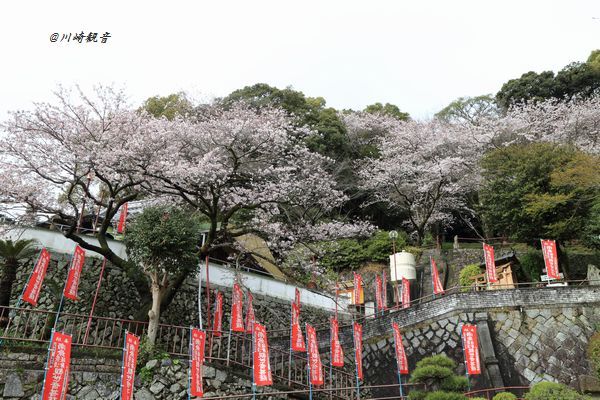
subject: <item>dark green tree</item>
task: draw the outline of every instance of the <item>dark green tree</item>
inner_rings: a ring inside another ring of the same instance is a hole
[[[496,101],[499,107],[506,110],[512,105],[531,100],[538,101],[554,97],[554,73],[551,71],[545,71],[539,74],[533,71],[524,74],[519,78],[510,80],[504,84],[501,89],[496,95]]]
[[[410,113],[402,112],[399,107],[393,104],[387,103],[384,105],[378,102],[367,106],[363,111],[370,113],[380,113],[394,117],[398,119],[406,121],[410,119]]]
[[[160,317],[161,302],[173,280],[183,270],[191,270],[196,266],[200,235],[200,225],[190,212],[178,208],[161,206],[147,208],[135,218],[133,222],[128,228],[128,233],[125,237],[125,242],[129,259],[148,280],[151,287],[152,299],[152,306],[148,314],[149,319],[148,332],[148,343],[154,346]]]
[[[193,110],[193,106],[186,96],[184,92],[180,92],[164,96],[156,96],[148,98],[143,104],[142,109],[143,109],[152,115],[157,118],[164,117],[170,120],[174,119],[177,115],[183,117],[190,114]]]
[[[435,117],[450,123],[466,123],[476,125],[483,118],[493,117],[498,115],[498,108],[495,100],[492,95],[480,95],[482,96],[470,97],[461,97],[455,100],[439,112],[435,114]]]
[[[461,400],[467,398],[462,394],[468,387],[467,377],[457,376],[454,371],[457,365],[453,360],[443,355],[436,355],[424,358],[418,362],[415,369],[411,375],[410,382],[423,384],[424,388],[423,392],[412,390],[409,395],[409,399],[438,400]]]
[[[38,249],[34,247],[35,240],[19,240],[15,241],[9,240],[0,240],[0,258],[2,261],[2,276],[0,279],[0,306],[8,307],[9,305],[12,292],[12,288],[16,278],[17,271],[22,261],[32,258],[37,254]]]
[[[483,176],[483,186],[480,192],[484,218],[497,234],[505,235],[519,240],[530,241],[543,237],[559,239],[568,239],[579,238],[588,219],[591,207],[598,194],[598,158],[581,152],[571,147],[542,142],[504,147],[491,152],[482,158]]]

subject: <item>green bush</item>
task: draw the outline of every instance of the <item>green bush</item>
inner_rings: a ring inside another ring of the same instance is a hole
[[[451,359],[443,355],[436,355],[428,357],[421,360],[416,364],[416,368],[419,368],[429,366],[437,366],[445,368],[452,369],[456,368],[456,363]]]
[[[462,269],[459,274],[459,283],[463,291],[468,291],[470,286],[472,286],[474,282],[473,282],[472,278],[476,276],[481,274],[481,270],[478,264],[469,264]]]
[[[541,250],[530,249],[526,252],[518,257],[520,263],[521,269],[526,279],[530,282],[536,282],[540,281],[540,277],[542,273],[544,266],[544,261],[543,256]]]
[[[456,393],[440,391],[436,391],[429,393],[425,398],[425,400],[467,400],[466,396],[460,393]]]
[[[457,392],[462,392],[468,390],[468,381],[467,377],[463,376],[458,376],[452,375],[442,381],[441,385],[441,389],[443,390]]]
[[[388,231],[377,231],[370,239],[344,239],[335,241],[321,242],[319,245],[320,251],[324,254],[320,260],[320,264],[329,269],[337,271],[348,268],[353,269],[357,268],[366,262],[380,262],[387,263],[392,252],[392,242],[388,235]],[[396,240],[396,250],[399,251],[406,247],[408,237],[405,232],[400,231]]]
[[[447,378],[453,376],[453,371],[450,369],[445,367],[434,365],[428,365],[416,369],[411,376],[411,382],[423,382],[427,380],[432,379],[439,380],[441,384],[441,382]]]
[[[503,392],[495,395],[492,400],[517,400],[517,396],[511,393],[507,392]]]
[[[590,338],[587,350],[587,355],[589,360],[592,364],[596,372],[597,377],[600,378],[600,332],[597,332]]]
[[[525,396],[525,400],[585,400],[592,399],[588,396],[582,395],[567,386],[558,383],[548,382],[541,382],[536,384],[535,384]]]
[[[408,395],[409,400],[424,400],[426,397],[428,393],[423,391],[415,390],[411,390],[409,394]]]

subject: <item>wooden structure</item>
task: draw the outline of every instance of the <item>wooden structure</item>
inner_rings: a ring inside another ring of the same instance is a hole
[[[337,292],[339,297],[348,299],[352,305],[360,305],[364,304],[365,299],[364,292],[364,284],[362,287],[359,296],[359,300],[360,300],[358,304],[354,302],[354,284],[353,279],[349,281],[343,281],[339,283]]]
[[[498,281],[493,283],[487,283],[487,276],[485,272],[470,278],[474,281],[475,289],[476,291],[485,290],[512,289],[517,287],[518,280],[517,278],[516,271],[518,268],[518,261],[514,255],[506,256],[495,260],[496,274]],[[480,269],[482,266],[485,271],[485,264],[480,264]]]

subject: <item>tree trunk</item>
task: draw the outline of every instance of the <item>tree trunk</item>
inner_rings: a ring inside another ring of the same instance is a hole
[[[159,283],[157,274],[153,274],[152,279],[151,291],[152,293],[152,306],[148,314],[149,319],[148,330],[148,342],[150,346],[154,346],[156,341],[157,334],[160,316],[160,309],[162,296],[163,294]]]
[[[14,282],[16,278],[18,263],[10,259],[5,262],[2,277],[0,281],[0,306],[6,307],[10,306],[10,300],[12,291],[12,287]]]

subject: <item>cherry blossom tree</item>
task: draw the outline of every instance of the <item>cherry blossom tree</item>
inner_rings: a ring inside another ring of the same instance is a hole
[[[282,252],[293,243],[369,232],[370,226],[364,223],[355,224],[333,220],[330,214],[346,200],[342,192],[335,189],[335,180],[324,168],[329,159],[308,150],[302,139],[310,133],[307,128],[298,127],[284,111],[274,108],[255,109],[242,103],[203,106],[195,119],[156,118],[129,105],[123,92],[99,87],[91,97],[81,91],[57,90],[54,103],[37,103],[31,111],[16,112],[2,125],[6,133],[1,140],[0,176],[4,184],[0,188],[0,198],[4,204],[22,204],[37,214],[55,216],[67,225],[64,235],[88,250],[96,252],[127,272],[140,294],[143,313],[153,304],[149,283],[134,265],[115,254],[107,243],[111,224],[124,203],[143,199],[150,202],[183,203],[206,218],[210,226],[200,254],[205,256],[219,247],[231,246],[235,236],[250,232],[259,233]],[[161,294],[163,308],[167,306],[190,271],[186,269],[173,276],[166,293]],[[99,209],[103,210],[99,226],[91,233],[82,234],[78,228],[83,216],[89,218]]]
[[[406,225],[416,237],[418,243],[422,242],[428,229],[434,224],[447,224],[453,219],[452,211],[466,208],[465,193],[472,187],[476,147],[465,136],[468,132],[457,129],[452,125],[438,120],[423,122],[410,121],[406,122],[393,121],[380,115],[380,120],[366,119],[356,115],[349,126],[349,130],[359,131],[373,129],[386,131],[377,144],[379,156],[370,158],[360,166],[361,186],[372,194],[370,202],[383,202],[393,210],[398,210],[407,214]]]

